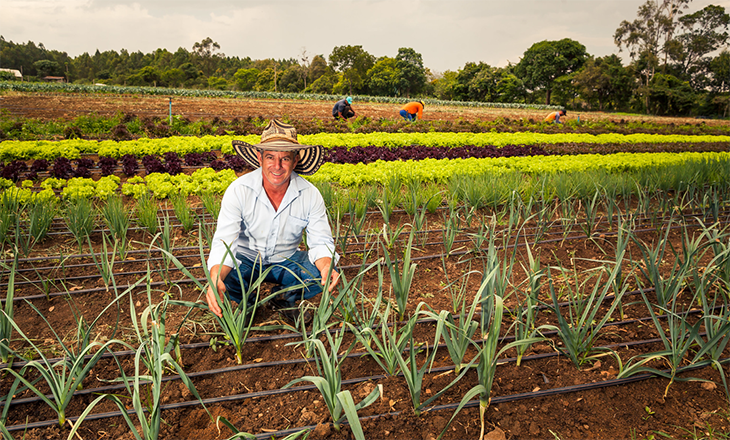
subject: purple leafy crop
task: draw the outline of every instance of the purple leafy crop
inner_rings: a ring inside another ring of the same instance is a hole
[[[117,165],[117,160],[111,157],[100,157],[98,161],[98,165],[101,170],[102,176],[108,176],[114,174],[115,169]]]
[[[157,173],[162,173],[166,172],[165,167],[159,157],[152,155],[143,156],[142,163],[146,170],[146,174]]]
[[[182,171],[182,162],[179,156],[176,152],[165,152],[164,155],[165,163],[164,165],[166,172],[172,175],[180,174]]]
[[[136,175],[138,169],[138,165],[137,158],[131,154],[127,154],[121,157],[122,163],[122,172],[128,176],[132,176]]]
[[[56,178],[61,179],[67,179],[72,176],[74,171],[70,160],[64,157],[59,157],[55,159],[53,166],[51,170],[51,175]]]

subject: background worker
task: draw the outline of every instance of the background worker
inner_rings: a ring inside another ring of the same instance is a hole
[[[351,106],[352,102],[352,98],[348,96],[348,97],[336,102],[332,110],[332,114],[335,119],[341,119],[339,118],[347,119],[356,115],[354,111]]]
[[[547,123],[553,122],[559,124],[564,123],[561,121],[561,117],[566,115],[567,111],[563,109],[562,110],[554,112],[552,112],[548,115],[546,117],[543,122],[549,122]]]
[[[323,161],[323,147],[298,144],[295,127],[272,119],[263,131],[260,144],[253,145],[237,140],[233,141],[234,150],[255,170],[238,178],[228,186],[224,194],[207,264],[210,270],[211,282],[216,287],[209,286],[206,293],[206,301],[211,312],[222,317],[218,301],[225,301],[223,295],[236,302],[247,300],[250,307],[257,301],[255,294],[249,294],[249,282],[270,268],[264,281],[276,284],[271,292],[284,292],[268,303],[286,318],[296,323],[301,318],[296,302],[312,298],[322,292],[324,283],[329,280],[329,292],[333,291],[339,280],[339,274],[334,268],[339,257],[336,252],[323,198],[317,188],[298,174],[309,175],[317,171]],[[306,325],[312,318],[311,310],[304,310],[301,316]],[[308,251],[298,249],[306,230]]]
[[[422,119],[423,110],[425,106],[423,101],[414,101],[406,104],[400,109],[400,114],[405,120],[409,121],[413,121],[417,118],[418,119]]]

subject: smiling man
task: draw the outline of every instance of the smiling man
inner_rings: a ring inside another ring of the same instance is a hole
[[[233,148],[255,170],[236,179],[227,189],[221,202],[221,208],[207,263],[211,277],[219,294],[240,303],[246,294],[248,303],[252,306],[256,298],[248,292],[249,283],[269,268],[265,281],[276,284],[273,291],[284,291],[269,303],[289,320],[296,322],[300,317],[297,301],[310,299],[322,292],[323,285],[329,279],[329,290],[333,291],[339,280],[339,273],[333,268],[339,257],[336,253],[323,199],[317,188],[299,175],[312,175],[322,163],[322,146],[299,145],[294,127],[272,119],[263,131],[260,144],[252,145],[234,139]],[[206,300],[212,313],[220,317],[221,313],[214,289],[209,285],[206,294]],[[308,251],[298,249],[306,230]],[[311,320],[311,312],[300,315],[306,324]]]

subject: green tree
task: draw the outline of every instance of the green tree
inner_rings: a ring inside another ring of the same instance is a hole
[[[679,74],[687,77],[698,87],[702,87],[706,84],[705,75],[711,58],[706,56],[726,44],[728,40],[728,26],[730,22],[730,17],[722,6],[710,5],[694,13],[680,17],[678,21],[682,32],[668,46],[669,56],[677,63]]]
[[[250,91],[254,89],[260,71],[255,68],[251,68],[247,69],[243,68],[237,71],[234,75],[234,80],[236,85],[239,90],[244,91]]]
[[[512,69],[506,68],[508,69],[502,69],[497,85],[497,98],[495,102],[508,103],[522,103],[526,102],[527,92],[523,81],[510,71]]]
[[[279,91],[289,93],[295,93],[303,91],[305,88],[306,69],[298,64],[290,66],[282,72],[278,80]]]
[[[136,72],[131,75],[127,78],[127,82],[131,85],[136,86],[156,86],[158,81],[160,80],[160,72],[152,66],[147,66],[140,69]]]
[[[551,94],[554,81],[560,77],[578,71],[584,64],[588,56],[585,46],[574,40],[566,38],[558,41],[544,41],[533,44],[524,54],[521,60],[515,67],[514,73],[524,81],[526,87],[533,91],[545,91],[545,104],[551,104]]]
[[[671,75],[658,73],[652,79],[647,89],[650,105],[648,110],[651,114],[660,115],[688,115],[693,107],[696,96],[694,91],[688,81],[683,81]]]
[[[224,54],[215,52],[220,49],[220,45],[209,37],[206,37],[203,41],[194,43],[193,48],[193,53],[201,65],[201,69],[207,77],[215,71],[216,67],[217,61],[224,57]]]
[[[635,20],[631,22],[625,20],[621,22],[614,34],[614,41],[620,50],[628,49],[631,58],[641,70],[637,70],[642,76],[644,85],[648,85],[655,72],[662,58],[666,64],[669,49],[677,24],[676,18],[682,14],[682,9],[686,9],[688,3],[692,0],[647,0],[639,9]]]
[[[34,68],[35,66],[37,77],[55,76],[61,76],[63,72],[61,67],[56,61],[46,60],[39,60],[33,63]]]
[[[329,57],[330,65],[337,71],[343,74],[343,82],[346,86],[350,95],[354,93],[364,91],[367,77],[367,71],[373,67],[375,61],[375,57],[363,50],[361,45],[353,46],[336,46]]]
[[[396,58],[396,66],[398,73],[398,86],[401,96],[411,97],[417,95],[423,91],[426,84],[426,79],[425,70],[423,64],[422,55],[411,48],[399,48]]]
[[[434,87],[434,94],[436,98],[443,100],[456,100],[456,87],[458,83],[457,78],[458,72],[451,71],[447,70],[441,75],[434,79],[432,83]]]
[[[328,68],[327,61],[323,55],[317,55],[312,58],[310,65],[309,63],[308,72],[308,85],[317,80],[327,72]]]
[[[713,90],[719,92],[730,92],[730,52],[724,50],[709,63],[709,68],[712,78],[710,84]]]
[[[627,109],[634,87],[633,81],[630,71],[623,66],[620,58],[616,55],[610,55],[605,57],[590,58],[582,69],[573,77],[573,83],[577,88],[581,98],[585,100],[593,109],[597,107],[599,111]]]
[[[329,94],[334,94],[334,87],[339,81],[341,74],[337,74],[333,69],[328,67],[325,72],[310,84],[304,92],[310,93]]]
[[[178,87],[182,85],[186,79],[186,74],[182,69],[178,68],[171,68],[162,72],[160,76],[160,81],[162,85],[169,87]]]
[[[371,69],[369,69],[366,75],[368,79],[368,88],[371,94],[378,96],[398,96],[399,89],[400,73],[397,65],[398,63],[396,59],[388,57],[383,57],[378,59]]]

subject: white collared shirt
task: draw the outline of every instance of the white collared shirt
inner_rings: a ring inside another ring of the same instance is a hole
[[[226,190],[221,202],[221,208],[207,263],[209,269],[216,264],[222,264],[232,268],[240,265],[240,255],[254,262],[258,257],[264,264],[277,263],[289,258],[297,251],[306,229],[309,261],[313,263],[322,257],[331,257],[338,261],[339,256],[336,252],[323,198],[316,187],[296,173],[292,173],[289,185],[277,212],[270,201],[263,187],[263,176],[260,168],[236,179]],[[225,244],[229,245],[236,262],[227,252]]]

